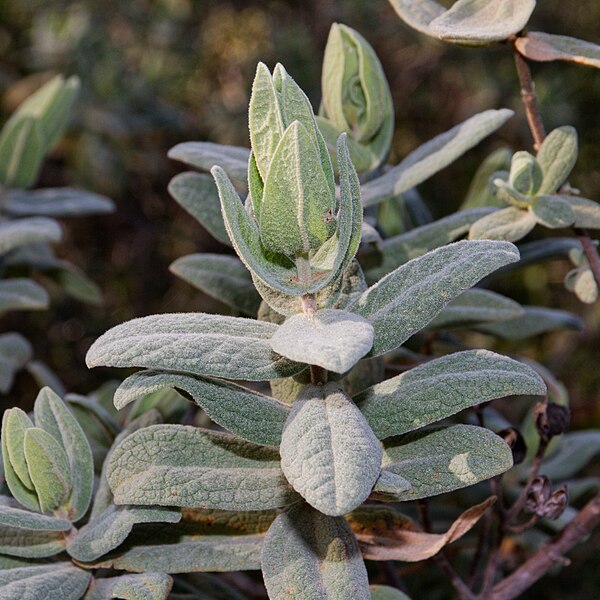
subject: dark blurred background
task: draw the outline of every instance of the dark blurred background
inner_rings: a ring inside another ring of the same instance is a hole
[[[391,160],[394,165],[415,147],[472,115],[489,108],[509,107],[518,114],[495,136],[419,188],[436,218],[454,211],[462,201],[473,172],[487,153],[500,145],[531,150],[531,140],[523,116],[510,46],[471,49],[447,45],[412,31],[399,20],[386,0],[260,0],[142,0],[114,1],[6,0],[0,3],[0,108],[3,119],[51,73],[78,74],[83,86],[70,131],[45,166],[38,186],[76,185],[110,196],[118,206],[115,215],[64,221],[66,236],[58,251],[86,271],[104,290],[105,304],[91,308],[54,292],[51,311],[36,313],[17,313],[3,318],[2,330],[24,331],[34,343],[37,357],[48,362],[72,391],[88,392],[112,375],[123,378],[124,372],[88,371],[84,363],[85,352],[95,338],[110,327],[131,318],[159,312],[225,310],[219,304],[169,274],[168,265],[181,255],[202,251],[225,251],[167,195],[167,181],[184,167],[167,159],[166,151],[176,143],[195,139],[247,146],[247,102],[256,64],[260,59],[270,66],[281,61],[318,107],[321,60],[331,22],[340,21],[360,31],[376,49],[389,79],[396,109],[396,129]],[[571,392],[574,428],[599,426],[599,309],[582,305],[562,287],[562,279],[570,267],[565,260],[531,267],[499,283],[498,289],[524,303],[572,309],[585,319],[586,331],[551,334],[529,342],[496,346],[503,352],[520,352],[550,366]],[[587,197],[600,200],[600,71],[562,63],[532,65],[547,129],[569,123],[579,130],[582,153],[570,181]],[[600,3],[596,0],[540,0],[529,28],[570,35],[600,44]],[[532,593],[531,597],[590,599],[596,597],[592,590],[573,591],[566,572],[560,583]],[[22,374],[6,404],[30,405],[36,392],[32,381]]]

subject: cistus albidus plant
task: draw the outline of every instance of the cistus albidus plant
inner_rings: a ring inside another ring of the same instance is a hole
[[[388,85],[375,53],[362,36],[346,26],[333,25],[326,50],[320,115],[316,116],[306,96],[282,66],[257,66],[249,109],[250,149],[190,141],[176,146],[169,155],[213,175],[188,171],[175,177],[169,189],[178,202],[236,254],[195,254],[176,260],[171,270],[224,303],[235,316],[198,313],[161,314],[132,320],[110,330],[91,345],[88,365],[143,368],[123,381],[114,394],[114,406],[136,417],[118,434],[103,463],[93,509],[63,535],[66,554],[48,554],[79,583],[66,592],[66,573],[57,574],[55,598],[216,598],[407,599],[395,562],[417,562],[434,557],[461,598],[515,598],[524,588],[522,567],[510,575],[502,553],[502,541],[513,538],[535,561],[528,582],[582,538],[600,517],[596,499],[581,509],[576,500],[598,490],[597,479],[572,479],[597,452],[598,431],[568,433],[568,393],[547,369],[533,361],[469,347],[464,331],[479,331],[489,339],[518,340],[563,327],[582,326],[573,314],[544,307],[527,307],[486,288],[492,278],[547,257],[569,253],[578,270],[567,278],[580,297],[591,298],[581,279],[595,258],[577,237],[519,243],[536,223],[552,228],[559,222],[580,228],[578,207],[584,206],[590,229],[599,211],[594,201],[571,202],[573,189],[566,182],[574,162],[573,129],[559,128],[534,154],[495,152],[478,170],[462,210],[434,222],[415,187],[455,160],[513,116],[510,110],[487,110],[431,140],[393,167],[386,166],[393,116]],[[15,412],[6,417],[2,453],[21,484],[41,498],[32,476],[27,438],[43,437],[44,419]],[[14,599],[25,590],[39,590],[48,568],[33,560],[6,558],[3,584]],[[513,424],[486,403],[514,396],[538,397],[521,424]],[[160,424],[157,395],[174,389],[186,394],[192,409]],[[517,12],[501,2],[486,39],[505,40]],[[69,513],[69,480],[43,505],[58,519]],[[445,547],[461,538],[470,562],[468,574],[454,566]],[[490,2],[457,2],[454,11],[466,18],[491,10]],[[28,534],[7,536],[1,553],[19,558]],[[498,225],[514,219],[532,224],[527,232],[494,234]],[[223,579],[205,573],[260,570],[266,591],[254,576]],[[413,16],[438,10],[434,2],[404,2]],[[45,460],[67,465],[65,457],[47,440]],[[391,213],[398,217],[393,235],[382,219]],[[412,598],[426,594],[408,583]],[[31,528],[13,518],[11,527]],[[510,208],[510,218],[496,217]]]

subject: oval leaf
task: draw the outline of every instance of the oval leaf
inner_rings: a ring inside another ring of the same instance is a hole
[[[301,504],[278,516],[266,535],[262,551],[262,571],[265,584],[270,598],[322,599],[341,600],[371,600],[366,569],[356,540],[347,522],[341,517],[329,517],[318,512],[306,505]]]
[[[382,455],[381,446],[362,414],[337,384],[327,384],[321,387],[310,385],[302,390],[294,403],[283,433],[281,445],[281,466],[285,475],[295,490],[303,496],[307,502],[324,514],[335,516],[349,512],[362,503],[369,495],[379,475]]]
[[[181,313],[156,315],[132,320],[115,327],[96,340],[87,353],[86,362],[89,367],[102,366],[129,367],[133,366],[183,371],[193,374],[257,381],[267,380],[291,376],[303,370],[304,366],[273,353],[269,342],[278,327],[273,324],[249,319],[228,317],[198,313]]]

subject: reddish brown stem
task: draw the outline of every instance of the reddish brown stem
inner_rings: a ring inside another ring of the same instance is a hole
[[[519,567],[516,571],[496,585],[489,594],[485,596],[485,600],[511,600],[517,597],[546,574],[557,562],[566,563],[564,555],[591,533],[594,528],[600,524],[600,493],[590,500],[583,508],[555,539],[539,548],[534,555]]]

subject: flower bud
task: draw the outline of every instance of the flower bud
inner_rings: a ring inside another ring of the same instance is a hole
[[[555,436],[564,433],[568,426],[570,421],[570,411],[568,407],[556,403],[540,402],[534,407],[534,420],[537,431],[541,438],[546,441]]]
[[[525,459],[527,452],[527,448],[524,437],[519,430],[513,427],[509,427],[498,432],[498,435],[504,439],[504,440],[510,448],[513,456],[513,464],[516,465],[521,463]]]
[[[563,485],[552,492],[550,481],[546,476],[539,476],[533,480],[528,492],[525,507],[526,511],[535,515],[552,520],[558,519],[562,514],[568,505],[568,492],[566,486]]]
[[[322,76],[322,87],[323,101],[321,114],[328,122],[322,129],[327,138],[336,138],[339,132],[347,132],[352,140],[364,146],[364,151],[349,142],[350,154],[359,171],[375,168],[383,161],[389,152],[393,131],[394,116],[390,90],[381,65],[373,49],[359,33],[344,25],[332,24],[324,56]],[[335,129],[329,134],[327,133],[332,125]],[[333,140],[326,139],[330,145]]]

